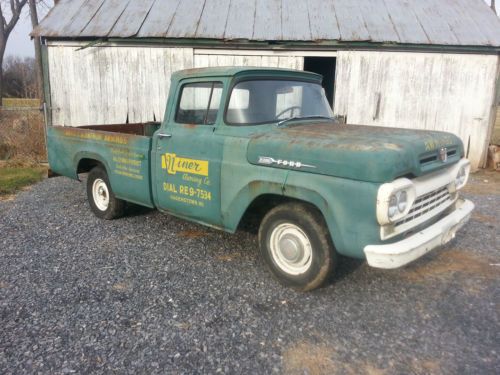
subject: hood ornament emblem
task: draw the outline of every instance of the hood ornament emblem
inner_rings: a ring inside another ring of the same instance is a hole
[[[272,165],[272,164],[295,168],[316,168],[315,166],[311,165],[305,164],[299,161],[294,161],[278,159],[275,159],[271,157],[265,156],[259,156],[258,162],[259,164],[268,165]]]
[[[447,160],[447,148],[445,147],[441,148],[440,147],[439,154],[439,158],[442,162],[446,162]]]

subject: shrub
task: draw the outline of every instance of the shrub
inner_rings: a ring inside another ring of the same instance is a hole
[[[43,118],[43,114],[37,110],[6,110],[4,109],[0,111],[0,160],[8,160],[10,164],[32,165],[46,160],[45,131]]]

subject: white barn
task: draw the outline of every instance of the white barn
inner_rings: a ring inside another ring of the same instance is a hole
[[[73,126],[162,120],[171,72],[184,68],[235,65],[281,67],[314,71],[324,75],[324,86],[336,115],[344,116],[349,124],[415,128],[450,131],[461,137],[474,169],[484,165],[495,118],[499,77],[500,21],[482,0],[301,0],[61,0],[34,31],[32,35],[41,37],[43,48],[44,75],[49,125]]]

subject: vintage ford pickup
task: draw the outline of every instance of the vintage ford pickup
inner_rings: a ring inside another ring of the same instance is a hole
[[[472,203],[459,197],[459,191],[467,183],[470,168],[460,139],[450,133],[342,124],[333,117],[321,85],[321,76],[303,71],[236,67],[194,69],[177,72],[173,75],[163,123],[82,126],[78,127],[48,126],[48,148],[51,171],[78,180],[79,174],[88,172],[87,193],[91,209],[99,218],[112,219],[122,216],[127,201],[154,208],[186,219],[234,233],[240,224],[249,217],[258,218],[258,236],[261,255],[273,275],[284,284],[300,290],[310,290],[320,286],[335,267],[338,254],[367,260],[370,266],[389,269],[402,266],[452,239],[457,231],[469,218],[474,207]]]

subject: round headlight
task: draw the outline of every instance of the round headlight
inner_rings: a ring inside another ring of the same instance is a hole
[[[397,195],[392,195],[389,200],[388,210],[388,214],[389,218],[391,218],[395,216],[398,211],[398,200],[396,196]]]
[[[408,202],[408,195],[406,191],[401,191],[397,196],[398,205],[398,209],[400,213],[402,213],[406,210]]]
[[[467,175],[465,166],[462,166],[459,170],[456,177],[455,182],[455,187],[458,189],[462,187],[465,183],[466,177]]]

